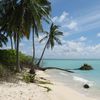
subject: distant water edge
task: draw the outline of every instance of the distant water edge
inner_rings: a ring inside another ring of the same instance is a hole
[[[55,71],[55,70],[52,72],[51,72],[54,78],[63,82],[64,83],[65,83],[70,86],[72,84],[74,86],[74,89],[75,88],[80,90],[79,87],[81,88],[85,83],[88,83],[89,84],[91,88],[87,91],[84,91],[83,87],[82,89],[83,89],[82,91],[86,92],[87,95],[91,94],[89,95],[97,97],[100,99],[100,59],[44,59],[43,62],[45,67],[56,67],[68,69],[73,69],[81,67],[83,64],[87,64],[91,65],[94,69],[95,70],[87,71],[74,70],[75,73],[70,75],[69,77],[66,73],[67,72],[59,71]],[[74,85],[73,84],[73,80],[74,81]]]

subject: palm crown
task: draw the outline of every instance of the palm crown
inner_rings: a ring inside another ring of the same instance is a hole
[[[59,26],[56,25],[52,23],[50,29],[50,31],[48,32],[43,32],[46,33],[46,36],[42,39],[39,41],[41,42],[45,40],[46,39],[48,39],[47,44],[47,48],[51,47],[52,49],[54,46],[55,42],[59,44],[60,46],[61,44],[61,40],[60,42],[59,36],[62,36],[63,34],[64,33],[58,30]]]
[[[4,9],[1,11],[3,11],[1,17],[2,15],[1,19],[0,24],[2,30],[9,30],[15,32],[17,31],[19,34],[19,32],[24,34],[25,36],[29,37],[30,29],[33,28],[35,29],[35,32],[38,37],[38,30],[42,30],[42,26],[41,21],[43,18],[45,21],[49,21],[47,20],[49,17],[50,11],[51,9],[50,2],[47,1],[49,0],[8,0],[10,1],[6,0],[5,1],[5,3],[4,1],[1,7],[3,7],[0,9]],[[8,13],[5,13],[6,12]]]
[[[52,50],[55,44],[55,42],[61,45],[61,40],[60,42],[59,36],[62,36],[63,34],[63,32],[59,31],[59,26],[56,25],[52,23],[50,28],[49,32],[43,32],[46,33],[46,36],[42,39],[39,41],[41,42],[46,39],[47,39],[47,43],[46,43],[40,58],[37,64],[38,67],[43,57],[44,53],[46,49],[47,48],[51,47]]]

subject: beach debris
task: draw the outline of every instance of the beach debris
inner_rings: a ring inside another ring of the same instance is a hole
[[[37,85],[48,90],[45,91],[50,92],[52,89],[49,87],[47,86]]]
[[[93,67],[91,65],[85,64],[78,69],[80,70],[93,70]]]
[[[35,82],[35,83],[40,84],[52,84],[50,85],[54,84],[52,83],[48,80],[42,77],[37,77],[36,75]]]
[[[73,69],[65,69],[57,67],[46,67],[42,69],[44,70],[44,71],[49,69],[53,69],[65,71],[70,73],[74,73],[74,71],[70,71]]]
[[[23,80],[27,83],[34,83],[35,82],[35,78],[36,74],[24,73],[23,78]]]
[[[87,84],[86,83],[83,87],[86,89],[90,88],[91,87]]]

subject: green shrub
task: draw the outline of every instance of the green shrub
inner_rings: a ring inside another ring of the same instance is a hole
[[[10,68],[8,69],[14,70],[16,65],[16,51],[14,50],[8,49],[10,50],[0,50],[0,64],[4,65],[8,67]],[[24,54],[20,52],[19,53],[20,61],[20,65],[23,69],[23,67],[28,67],[32,66],[32,57],[28,56],[27,56]]]
[[[15,50],[0,50],[0,63],[4,65],[10,66],[14,66],[16,62],[16,54]]]
[[[27,56],[24,54],[20,53],[20,64],[23,68],[23,66],[28,67],[32,66],[33,65],[32,62],[32,57],[31,56]]]
[[[2,65],[0,65],[0,76],[1,78],[4,74],[4,69]]]
[[[27,83],[31,83],[29,82],[33,83],[35,78],[35,74],[25,73],[23,76],[23,80]]]
[[[0,64],[0,78],[5,77],[6,78],[12,75],[13,74],[14,74],[9,68]]]

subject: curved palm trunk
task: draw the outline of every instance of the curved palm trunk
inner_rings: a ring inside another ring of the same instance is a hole
[[[17,67],[16,65],[16,71],[19,72],[20,72],[20,68],[19,59],[19,35],[20,34],[16,33],[16,41],[17,39],[16,43],[17,41],[16,46],[17,44],[16,49],[16,63]]]
[[[35,39],[34,34],[34,30],[33,28],[33,32],[32,36],[33,34],[32,38],[33,44],[32,43],[33,47],[33,54],[32,63],[34,63],[35,55],[35,42],[34,37]]]
[[[38,68],[40,64],[42,59],[47,46],[49,39],[48,40],[44,48],[40,58],[37,64],[37,66]]]

